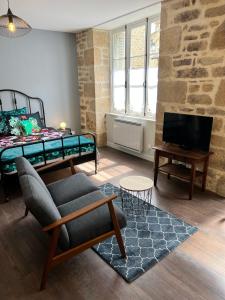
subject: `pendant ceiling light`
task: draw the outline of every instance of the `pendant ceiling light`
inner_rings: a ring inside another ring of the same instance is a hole
[[[15,37],[19,37],[24,35],[30,32],[32,28],[31,27],[31,26],[22,19],[12,13],[11,9],[9,7],[9,0],[7,0],[8,2],[8,9],[7,14],[0,16],[0,35],[6,37],[14,38]]]

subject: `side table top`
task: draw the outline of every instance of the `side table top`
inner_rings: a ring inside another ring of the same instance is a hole
[[[210,152],[205,152],[198,150],[187,150],[183,149],[176,145],[166,144],[162,145],[155,145],[152,149],[160,151],[166,153],[170,154],[184,157],[193,159],[194,160],[201,160],[206,158],[213,154],[213,152],[209,151]]]
[[[129,191],[144,191],[149,189],[153,187],[153,181],[149,178],[142,176],[127,176],[129,177],[125,177],[120,180],[120,187],[125,189]]]

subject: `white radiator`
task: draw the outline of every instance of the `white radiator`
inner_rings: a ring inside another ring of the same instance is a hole
[[[118,118],[114,119],[113,126],[113,141],[114,143],[119,145],[136,151],[141,152],[143,151],[143,127],[142,123],[136,122],[131,121]]]

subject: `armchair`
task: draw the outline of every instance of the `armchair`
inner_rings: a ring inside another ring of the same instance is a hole
[[[19,157],[16,161],[20,184],[27,209],[31,212],[41,225],[43,227],[43,231],[49,233],[50,237],[50,243],[46,261],[44,267],[40,288],[41,290],[45,288],[48,274],[52,267],[81,252],[87,249],[109,237],[115,234],[122,257],[126,258],[126,254],[120,229],[126,226],[126,220],[124,214],[118,207],[114,206],[112,202],[116,197],[116,194],[106,197],[90,179],[85,175],[81,173],[75,174],[69,177],[46,186],[36,171],[28,161],[24,157]],[[56,250],[60,249],[59,254]]]

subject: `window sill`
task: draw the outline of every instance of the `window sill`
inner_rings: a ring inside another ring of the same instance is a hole
[[[155,117],[146,116],[146,117],[139,116],[135,116],[122,114],[111,112],[106,114],[108,115],[120,117],[125,119],[140,120],[145,121],[156,122],[156,121]]]

